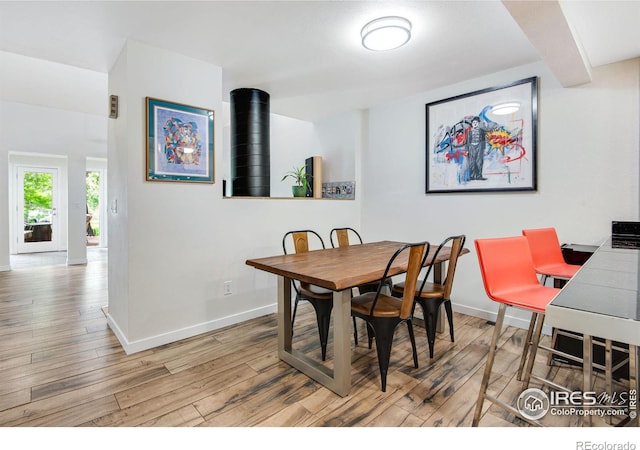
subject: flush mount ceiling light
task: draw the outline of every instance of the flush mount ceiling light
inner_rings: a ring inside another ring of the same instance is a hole
[[[375,51],[380,51],[389,50],[401,47],[408,42],[411,36],[411,24],[407,19],[396,16],[388,16],[373,20],[365,25],[361,30],[362,44],[365,48]]]
[[[496,115],[506,115],[514,113],[520,109],[520,102],[504,102],[506,103],[497,104],[491,108],[491,112]]]

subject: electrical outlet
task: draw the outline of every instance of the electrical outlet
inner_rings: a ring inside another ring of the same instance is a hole
[[[224,284],[224,295],[231,295],[232,293],[232,281],[225,281]]]

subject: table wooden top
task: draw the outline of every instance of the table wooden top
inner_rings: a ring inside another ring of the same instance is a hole
[[[246,264],[261,270],[323,287],[331,290],[338,291],[354,287],[365,283],[374,282],[382,278],[386,267],[391,257],[404,243],[391,241],[381,241],[358,245],[320,250],[316,250],[305,253],[274,256],[247,260]],[[389,273],[389,277],[406,272],[409,252],[405,252],[397,258]],[[450,247],[445,247],[441,251],[436,263],[444,262],[450,258]],[[431,260],[438,246],[432,246],[427,261]],[[462,254],[468,253],[469,249],[463,249]]]

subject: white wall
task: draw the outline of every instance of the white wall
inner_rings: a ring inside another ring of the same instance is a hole
[[[109,212],[110,245],[109,252],[109,321],[127,352],[137,351],[275,311],[276,277],[246,266],[245,259],[281,253],[281,238],[290,229],[314,228],[327,238],[330,228],[339,225],[359,226],[359,201],[272,199],[222,199],[223,149],[222,131],[224,124],[219,113],[222,109],[221,69],[203,62],[134,42],[128,42],[109,75],[109,94],[119,95],[122,115],[109,123],[109,196],[112,207],[117,200],[117,213]],[[147,96],[213,109],[218,119],[215,124],[216,184],[145,182],[144,100]],[[277,117],[272,124],[272,154],[283,148],[308,156],[307,146],[317,148],[311,124]],[[232,281],[232,294],[225,296],[222,289],[225,281]],[[359,130],[345,130],[346,133],[357,134]]]
[[[105,95],[105,91],[107,84],[107,74],[103,73],[6,52],[0,51],[0,100],[50,108],[58,110],[69,111],[88,116],[107,116],[108,100]],[[100,136],[104,139],[104,132],[100,130]],[[102,155],[106,154],[106,148],[102,148]]]
[[[323,119],[314,124],[315,130],[321,149],[320,153],[323,158],[323,181],[330,182],[356,181],[356,161],[359,157],[359,151],[362,146],[360,130],[362,126],[364,115],[362,111],[354,111]]]
[[[68,225],[73,226],[72,231],[75,244],[70,250],[69,264],[83,263],[86,259],[84,225],[85,221],[84,190],[73,189],[67,190],[68,180],[73,177],[75,187],[80,186],[85,178],[85,162],[87,156],[96,157],[106,157],[106,117],[36,105],[0,100],[0,121],[3,140],[0,144],[0,158],[7,167],[0,179],[0,208],[5,201],[7,206],[1,210],[8,212],[15,199],[9,199],[9,190],[10,155],[19,155],[25,164],[41,165],[47,163],[42,159],[48,157],[71,159],[74,163],[60,180],[64,189],[60,211],[62,221],[60,231],[64,237],[60,242],[62,251],[67,249],[68,237]],[[9,251],[15,252],[15,245],[10,245],[11,239],[9,218],[7,213],[0,221],[0,269],[9,270]],[[71,209],[67,206],[79,204],[80,208]],[[81,71],[76,77],[81,78],[86,74]],[[62,162],[66,169],[68,161]],[[52,66],[54,73],[57,66]]]
[[[14,202],[9,197],[10,154],[14,154],[31,164],[43,163],[41,155],[65,158],[63,164],[66,170],[68,159],[73,161],[69,171],[61,180],[64,191],[62,202],[62,245],[65,250],[67,246],[67,224],[74,233],[80,232],[79,236],[73,235],[75,244],[70,248],[69,263],[82,263],[86,258],[86,247],[80,242],[84,237],[84,209],[71,211],[68,205],[82,203],[82,190],[67,191],[67,175],[72,179],[75,186],[79,186],[84,178],[84,161],[87,156],[102,158],[106,156],[107,99],[106,94],[107,78],[106,74],[0,51],[0,132],[3,138],[0,144],[0,211],[7,212]],[[0,219],[0,270],[10,270],[9,255],[11,250],[9,214],[1,214]]]
[[[364,192],[361,218],[364,231],[371,240],[379,238],[414,240],[427,239],[436,244],[447,236],[461,233],[466,235],[470,254],[460,258],[453,295],[454,309],[482,317],[493,317],[498,308],[487,299],[483,289],[473,242],[476,238],[520,234],[523,228],[555,226],[561,242],[599,245],[610,233],[611,220],[639,220],[639,188],[638,184],[640,103],[640,59],[593,69],[593,82],[574,88],[563,88],[543,64],[526,66],[424,93],[371,109],[369,115],[367,147],[362,158],[362,167]],[[425,105],[430,102],[529,77],[539,76],[538,145],[538,192],[435,194],[425,194]]]

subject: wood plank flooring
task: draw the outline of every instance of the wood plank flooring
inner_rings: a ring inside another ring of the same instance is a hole
[[[429,359],[424,328],[416,328],[420,368],[413,368],[407,332],[404,326],[397,331],[391,360],[387,392],[382,393],[375,350],[367,347],[363,321],[359,321],[360,345],[353,348],[352,393],[346,397],[340,397],[276,358],[276,315],[270,315],[135,354],[126,355],[108,326],[102,309],[107,303],[106,262],[93,262],[83,266],[52,266],[21,269],[0,273],[0,427],[452,427],[470,427],[493,326],[482,319],[455,314],[456,343],[451,343],[447,332],[437,337],[434,359]],[[501,337],[490,390],[513,402],[521,392],[521,385],[515,378],[525,330],[509,327]],[[309,304],[302,303],[296,321],[294,346],[319,359],[320,353],[315,317]],[[551,372],[560,383],[579,389],[582,377],[579,369],[546,365],[546,354],[538,357],[536,372]],[[508,413],[486,403],[481,427],[522,427],[528,425]],[[545,425],[559,427],[580,425],[578,416],[545,417]],[[332,356],[331,341],[327,359],[329,366]],[[594,421],[595,427],[608,423]]]

